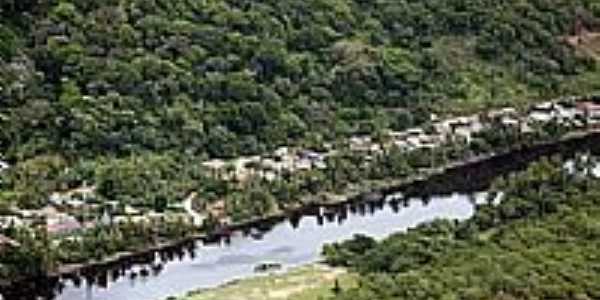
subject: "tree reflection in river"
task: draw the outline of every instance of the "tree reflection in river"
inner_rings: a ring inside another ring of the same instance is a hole
[[[81,276],[86,282],[84,287],[80,277],[59,281],[46,279],[25,283],[17,288],[21,293],[5,294],[6,299],[16,300],[35,299],[37,295],[47,299],[68,300],[144,300],[161,299],[193,289],[214,286],[242,277],[254,276],[254,266],[264,261],[278,261],[287,266],[295,266],[320,260],[319,252],[323,244],[348,238],[359,232],[380,238],[437,218],[467,218],[473,213],[473,204],[486,200],[485,194],[473,195],[473,191],[485,190],[491,181],[500,175],[523,169],[531,162],[542,156],[558,153],[570,158],[577,150],[598,148],[600,137],[596,136],[584,141],[576,140],[559,146],[549,145],[530,150],[525,149],[462,168],[453,169],[424,181],[384,192],[387,196],[365,202],[356,199],[347,204],[328,206],[313,206],[292,215],[286,221],[276,218],[269,222],[258,222],[247,228],[217,233],[199,241],[155,252],[148,261],[129,259],[103,269],[97,268]],[[145,279],[128,280],[132,271],[138,272],[140,267],[149,267],[157,263],[164,265]],[[248,258],[243,261],[231,264],[219,264],[223,257],[233,257],[243,255]],[[110,272],[109,280],[101,272]],[[22,295],[23,291],[27,291],[27,295]]]
[[[427,206],[420,201],[405,201],[401,199],[390,201],[395,197],[388,197],[366,203],[356,202],[344,204],[310,208],[279,223],[269,222],[244,230],[233,231],[229,234],[215,236],[209,239],[184,244],[178,247],[173,247],[138,257],[125,260],[119,264],[87,270],[78,276],[72,276],[63,279],[64,289],[56,283],[45,288],[27,289],[47,299],[69,300],[144,300],[161,299],[196,288],[214,286],[241,277],[253,276],[255,265],[265,261],[276,261],[290,267],[313,262],[320,259],[319,253],[323,244],[340,239],[346,239],[357,233],[363,233],[381,237],[414,226],[419,223],[437,218],[467,218],[472,212],[472,206],[465,195],[435,196],[436,200]],[[32,295],[7,294],[7,299],[15,300],[36,299]]]

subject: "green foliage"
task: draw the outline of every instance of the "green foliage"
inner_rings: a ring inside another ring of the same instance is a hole
[[[104,199],[120,201],[120,203],[151,208],[155,206],[164,207],[166,202],[184,199],[188,192],[196,188],[201,177],[199,168],[174,160],[172,156],[151,156],[135,157],[124,159],[111,159],[101,160],[96,167],[94,177],[99,195]]]
[[[474,1],[466,5],[461,1],[302,1],[183,1],[150,1],[128,0],[97,3],[90,1],[11,1],[2,4],[1,55],[8,60],[21,52],[20,61],[29,61],[33,69],[8,68],[0,74],[6,86],[1,93],[8,105],[2,105],[0,113],[9,117],[2,126],[11,134],[0,137],[3,150],[10,159],[30,158],[38,154],[22,150],[24,145],[50,152],[70,152],[64,157],[97,156],[108,151],[120,157],[134,152],[175,150],[220,157],[259,152],[284,143],[293,144],[304,138],[306,132],[317,132],[325,136],[350,133],[361,129],[356,124],[373,121],[372,116],[350,118],[349,128],[331,117],[341,110],[358,112],[366,108],[373,108],[377,115],[388,115],[386,108],[405,108],[403,115],[390,117],[402,128],[422,119],[422,113],[470,103],[475,106],[502,98],[504,102],[519,98],[568,92],[570,85],[560,83],[593,71],[593,63],[560,42],[562,36],[569,34],[578,14],[592,31],[598,24],[597,5],[589,0],[544,2],[540,1]],[[34,110],[41,100],[47,103],[46,115],[17,118],[22,110]],[[42,122],[53,119],[57,123],[42,130],[18,130],[28,122]],[[16,84],[24,85],[21,101],[13,101]],[[578,93],[588,88],[580,82]],[[36,74],[41,76],[24,81]]]
[[[355,240],[327,246],[324,252],[330,264],[347,264],[362,274],[358,287],[342,291],[335,299],[549,299],[592,299],[599,296],[598,268],[600,261],[593,253],[599,245],[596,237],[599,232],[598,179],[581,175],[595,165],[588,159],[577,158],[574,164],[582,166],[576,174],[563,168],[564,161],[558,159],[544,160],[531,166],[528,170],[497,182],[495,187],[505,193],[501,203],[479,204],[472,218],[460,223],[437,221],[390,237],[372,246],[365,252],[352,252]]]
[[[9,59],[17,53],[18,46],[18,40],[14,32],[9,28],[0,24],[0,58],[5,59]]]
[[[159,182],[166,179],[170,187],[175,182],[173,174],[162,174],[148,182],[154,187],[144,191],[118,172],[137,159],[128,175],[148,177],[136,171],[155,164],[154,157],[175,156],[166,166],[180,168],[177,164],[213,157],[229,158],[239,155],[263,153],[281,145],[307,145],[315,148],[355,133],[379,135],[386,128],[402,129],[424,123],[432,111],[446,113],[505,103],[521,98],[566,93],[571,86],[580,93],[596,88],[594,62],[576,55],[576,51],[561,42],[561,37],[570,34],[577,15],[588,29],[595,30],[598,25],[597,5],[591,1],[472,1],[467,5],[462,1],[294,1],[152,1],[130,0],[120,1],[6,1],[1,4],[0,45],[0,153],[17,168],[40,157],[59,156],[68,168],[78,169],[82,162],[99,169],[81,179],[69,172],[67,186],[82,180],[99,181],[106,196],[127,199],[146,197],[161,189]],[[369,170],[373,179],[406,174],[410,166],[432,167],[432,161],[417,161],[423,154],[407,159],[416,163],[405,165],[402,158],[392,153],[385,170]],[[341,160],[331,174],[333,190],[339,191],[360,178],[352,160]],[[185,177],[174,185],[189,187],[189,177]],[[185,191],[169,188],[169,197]],[[106,188],[111,180],[120,184]]]

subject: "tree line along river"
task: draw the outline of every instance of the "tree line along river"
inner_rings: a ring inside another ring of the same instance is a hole
[[[458,167],[427,179],[384,191],[376,197],[358,197],[338,205],[309,207],[295,214],[262,222],[236,230],[225,236],[193,241],[98,270],[95,274],[88,274],[21,288],[16,292],[5,294],[6,299],[16,300],[41,298],[63,300],[160,300],[172,296],[182,295],[191,290],[215,287],[235,280],[257,275],[254,270],[257,265],[266,262],[281,263],[285,269],[320,261],[320,251],[324,244],[347,239],[356,234],[364,234],[380,238],[438,218],[465,219],[473,215],[475,203],[495,195],[486,191],[492,181],[499,176],[523,169],[531,162],[543,156],[558,154],[564,157],[571,157],[578,152],[598,153],[600,148],[600,134],[596,133],[552,144],[540,145],[526,149],[517,150],[468,165]]]

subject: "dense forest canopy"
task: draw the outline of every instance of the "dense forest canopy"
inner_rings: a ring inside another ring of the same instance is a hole
[[[506,193],[500,204],[491,202],[478,205],[474,216],[465,222],[456,222],[441,220],[426,224],[402,234],[397,234],[379,242],[364,236],[358,236],[352,240],[326,247],[325,253],[332,264],[349,266],[361,274],[357,287],[341,291],[334,299],[360,300],[365,299],[499,299],[595,299],[600,297],[600,285],[598,274],[600,261],[596,253],[600,231],[598,200],[599,191],[598,179],[580,174],[591,174],[597,163],[589,159],[577,160],[575,169],[578,175],[571,171],[567,171],[560,159],[547,159],[533,165],[527,171],[499,181],[496,187]]]
[[[597,60],[564,43],[564,37],[575,34],[575,24],[581,24],[588,31],[599,30],[600,6],[595,0],[508,0],[430,0],[303,0],[103,0],[4,0],[0,5],[0,158],[14,166],[20,180],[3,181],[5,190],[15,190],[15,185],[34,185],[44,175],[43,189],[60,188],[63,182],[94,181],[97,174],[108,174],[95,164],[148,168],[152,165],[179,165],[182,169],[207,157],[227,157],[259,153],[287,144],[301,144],[311,147],[355,133],[371,133],[384,128],[405,128],[428,120],[430,112],[452,113],[569,93],[584,93],[600,88]],[[175,181],[178,174],[197,174],[197,170],[185,170],[180,173],[158,171],[161,180]],[[59,176],[72,178],[59,181]],[[12,196],[0,193],[0,198]]]

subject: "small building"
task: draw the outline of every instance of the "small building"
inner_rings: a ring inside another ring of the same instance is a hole
[[[320,153],[308,150],[301,150],[298,152],[298,156],[302,159],[307,159],[313,161],[319,161],[324,159],[324,155]]]
[[[25,225],[25,223],[22,218],[16,215],[1,215],[0,218],[0,229],[7,229],[13,227],[21,227]]]
[[[9,169],[10,167],[10,166],[7,162],[0,160],[0,172],[3,172]]]
[[[278,158],[282,158],[281,159],[289,155],[290,151],[289,147],[283,146],[278,148],[274,151],[273,155]]]
[[[554,120],[556,115],[554,103],[550,102],[546,102],[535,105],[530,109],[528,117],[531,121],[543,123],[546,123]]]
[[[62,235],[69,234],[75,231],[82,229],[82,225],[75,217],[64,212],[57,211],[57,208],[51,205],[48,205],[43,208],[38,210],[25,210],[19,211],[23,219],[23,224],[28,225],[40,224],[45,227],[49,234]]]
[[[313,162],[311,160],[307,159],[298,159],[300,160],[296,160],[294,165],[294,169],[302,171],[311,170],[313,166]]]
[[[360,152],[368,152],[371,150],[372,140],[370,136],[354,136],[349,139],[349,146],[351,151]]]
[[[68,234],[81,229],[82,227],[81,223],[74,217],[64,212],[60,212],[55,208],[51,206],[45,206],[40,212],[40,216],[44,218],[46,223],[46,228],[49,234],[63,235]]]
[[[508,127],[519,128],[519,125],[522,123],[518,119],[507,116],[500,118],[500,123],[504,126]]]
[[[393,145],[394,143],[394,146],[403,151],[406,151],[410,149],[410,144],[405,140],[394,140]]]
[[[81,223],[75,219],[75,217],[67,215],[62,215],[57,218],[53,219],[47,221],[47,229],[48,233],[56,235],[64,235],[69,234],[82,229],[83,227]]]
[[[124,208],[123,212],[125,215],[132,216],[137,216],[142,215],[142,212],[139,210],[135,208],[130,205],[125,205]]]
[[[518,113],[516,109],[511,107],[507,107],[496,110],[488,111],[487,116],[488,118],[493,120],[495,119],[502,118],[507,116],[514,117],[518,117]]]
[[[572,107],[559,104],[557,104],[556,106],[555,104],[554,115],[556,120],[560,123],[572,123],[576,120],[579,113],[576,107]]]
[[[220,178],[222,175],[226,165],[226,161],[219,159],[215,159],[207,161],[201,163],[201,166],[211,171],[212,172],[212,176],[216,178]]]
[[[113,217],[113,223],[116,224],[123,224],[131,222],[131,223],[136,224],[144,223],[149,221],[147,217],[142,215],[117,215]]]
[[[600,124],[600,103],[596,102],[588,101],[577,102],[576,108],[577,112],[584,117],[588,124]]]

